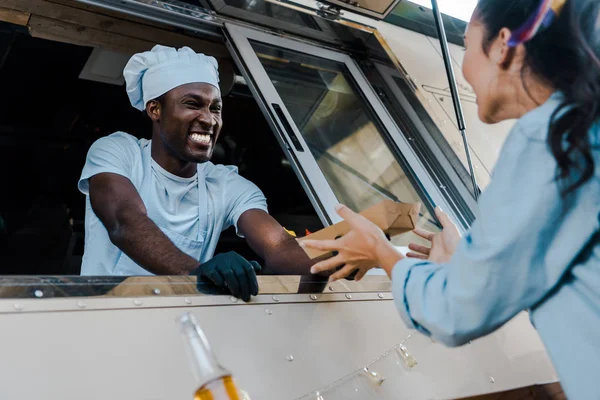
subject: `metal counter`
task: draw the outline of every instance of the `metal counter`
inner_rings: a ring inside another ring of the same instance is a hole
[[[195,387],[176,320],[182,312],[191,311],[197,318],[222,363],[232,370],[241,388],[248,392],[253,400],[318,399],[317,390],[325,391],[328,395],[320,394],[323,400],[336,399],[350,390],[362,399],[405,399],[457,398],[555,381],[556,377],[542,344],[525,314],[520,315],[497,332],[461,348],[449,349],[405,327],[398,315],[391,298],[389,279],[373,275],[360,282],[343,281],[325,285],[321,291],[305,292],[301,277],[277,277],[261,276],[261,293],[248,304],[229,296],[200,293],[195,279],[186,277],[66,278],[2,278],[0,308],[0,351],[2,355],[2,372],[0,376],[0,398],[5,399],[45,398],[66,400],[86,398],[135,399],[192,399]],[[370,383],[361,372],[367,366],[385,379],[382,384]],[[396,351],[400,342],[417,362],[411,368]],[[316,282],[309,282],[308,288],[314,289]]]

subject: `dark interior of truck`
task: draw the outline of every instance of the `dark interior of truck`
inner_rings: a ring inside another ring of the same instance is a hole
[[[124,86],[104,83],[78,78],[92,52],[91,48],[32,38],[25,29],[2,23],[0,29],[0,150],[0,274],[37,275],[79,275],[84,245],[85,197],[77,190],[77,183],[89,148],[96,139],[117,131],[123,131],[141,138],[150,136],[150,121],[147,116],[130,106]],[[306,230],[314,231],[323,227],[312,205],[247,86],[237,83],[224,98],[224,122],[222,134],[212,161],[216,164],[236,165],[242,175],[259,186],[267,198],[270,212],[284,227],[303,236]],[[240,237],[231,228],[222,234],[216,253],[233,250],[250,259],[258,258]]]

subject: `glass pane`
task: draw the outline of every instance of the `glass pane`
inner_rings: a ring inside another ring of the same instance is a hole
[[[397,56],[406,74],[398,72],[392,65],[392,76],[395,83],[411,104],[422,122],[426,124],[429,134],[437,141],[439,146],[456,168],[464,178],[465,185],[470,188],[471,184],[462,136],[458,128],[446,72],[441,54],[438,39],[410,30],[402,30],[398,35],[385,37],[392,50]],[[478,109],[474,92],[463,76],[461,67],[463,55],[462,47],[450,43],[449,48],[463,109],[470,149],[476,177],[480,188],[484,189],[490,182],[490,174],[494,166],[505,138],[514,122],[509,120],[492,126],[481,122],[478,116]],[[456,32],[458,27],[454,27],[451,31]],[[430,10],[423,14],[430,15]],[[408,18],[413,16],[404,15]]]
[[[489,183],[492,169],[497,157],[497,150],[501,148],[502,138],[499,134],[500,144],[493,143],[494,136],[487,137],[481,142],[481,133],[490,130],[478,119],[476,99],[471,89],[461,85],[461,99],[465,121],[469,122],[468,136],[471,155],[478,184],[483,190]],[[422,85],[422,89],[430,104],[431,111],[441,123],[441,131],[450,147],[458,155],[466,170],[468,170],[468,164],[462,136],[457,124],[452,97],[449,90],[426,85]],[[400,86],[400,78],[394,77],[395,82]]]
[[[36,276],[0,276],[0,299],[13,298],[43,298],[82,297],[114,297],[165,296],[171,297],[178,296],[193,296],[196,300],[198,295],[226,295],[230,292],[226,289],[219,288],[210,282],[202,279],[198,280],[195,276],[88,276]],[[332,283],[315,276],[276,276],[258,275],[257,279],[259,284],[259,294],[282,294],[327,292],[332,293],[362,292],[373,293],[391,291],[391,283],[387,277],[379,276],[368,276],[359,282],[345,280]]]
[[[341,63],[270,46],[250,41],[266,71],[338,200],[355,210],[363,210],[385,199],[414,203],[422,201],[377,126],[371,111],[360,96],[355,83],[345,65]],[[438,230],[434,222],[424,206],[419,224],[427,230]],[[394,244],[401,247],[418,240],[415,235],[410,234],[394,238]]]

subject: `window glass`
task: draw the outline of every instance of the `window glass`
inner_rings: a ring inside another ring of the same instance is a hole
[[[423,202],[377,124],[372,112],[362,99],[352,77],[344,64],[258,43],[251,43],[272,82],[338,200],[355,210],[363,210],[385,199],[391,199],[406,203]],[[429,230],[436,230],[434,222],[424,206],[420,224]],[[413,235],[404,235],[394,239],[395,245],[404,246],[417,238]]]
[[[446,72],[437,39],[407,29],[389,26],[392,30],[384,33],[385,39],[405,71],[405,75],[394,69],[391,84],[396,84],[410,102],[422,121],[433,121],[436,132],[431,132],[448,159],[453,160],[458,158],[458,167],[464,168],[461,175],[468,175],[468,166],[462,136],[458,128]],[[449,48],[463,109],[468,140],[478,185],[483,189],[489,184],[491,173],[507,134],[515,121],[507,121],[493,125],[485,124],[479,120],[475,93],[462,75],[461,71],[463,52],[460,46],[450,44]],[[464,181],[470,187],[470,177]]]

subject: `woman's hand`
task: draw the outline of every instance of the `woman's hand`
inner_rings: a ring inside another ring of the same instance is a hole
[[[367,272],[374,267],[381,266],[390,276],[392,267],[403,257],[387,239],[381,229],[367,219],[344,206],[340,205],[336,209],[337,213],[350,225],[351,231],[339,239],[333,240],[307,240],[300,242],[302,247],[325,251],[331,251],[338,254],[333,257],[318,263],[311,268],[311,273],[315,274],[320,272],[332,270],[338,267],[343,266],[340,270],[330,276],[330,281],[338,280],[348,276],[357,270],[356,281],[362,279]]]
[[[443,229],[441,233],[434,233],[418,228],[414,230],[415,234],[431,242],[431,247],[411,243],[408,248],[414,252],[408,252],[406,257],[424,259],[436,263],[444,263],[449,261],[454,253],[462,237],[457,227],[445,212],[436,206],[435,213],[437,218],[441,224]]]

